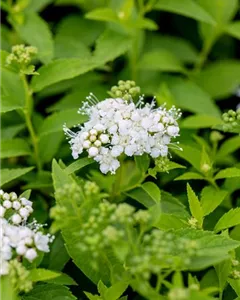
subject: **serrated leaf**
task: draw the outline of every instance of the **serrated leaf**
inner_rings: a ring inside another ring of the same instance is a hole
[[[11,71],[6,69],[2,66],[1,71],[1,113],[2,113],[18,109],[23,109],[25,105],[25,93],[23,83],[19,75]]]
[[[187,228],[185,229],[181,229],[171,232],[178,237],[183,237],[187,239],[194,240],[198,245],[199,256],[195,256],[193,260],[191,261],[190,270],[200,270],[223,261],[229,257],[228,252],[238,247],[240,244],[239,242],[224,236],[214,234],[213,232]]]
[[[115,300],[119,299],[124,292],[127,288],[129,284],[128,282],[121,281],[114,284],[109,288],[107,290],[104,294],[104,298],[105,298],[109,300]]]
[[[37,47],[38,51],[37,57],[44,63],[47,64],[52,60],[53,56],[53,52],[54,48],[52,36],[47,23],[37,14],[33,12],[27,12],[25,15],[24,22],[22,25],[18,24],[14,24],[15,28],[23,40],[32,46]]]
[[[176,180],[205,180],[205,177],[202,175],[198,173],[192,172],[185,172],[185,173],[181,175],[174,179],[174,180],[178,181]]]
[[[229,274],[232,268],[231,261],[232,260],[228,259],[216,265],[215,268],[218,278],[220,291],[223,291],[225,287]]]
[[[62,299],[67,300],[77,300],[77,298],[70,292],[69,288],[66,287],[62,285],[52,284],[49,283],[47,284],[36,285],[28,294],[24,294],[24,296],[22,296],[22,300],[51,300],[58,300]]]
[[[136,164],[140,171],[144,173],[148,170],[150,163],[150,159],[148,154],[144,154],[140,156],[134,156],[134,161],[135,159]]]
[[[184,228],[188,227],[188,226],[187,222],[185,222],[179,218],[179,216],[163,213],[162,213],[156,223],[154,223],[154,227],[156,227],[163,230],[178,229]]]
[[[40,137],[51,133],[64,131],[63,130],[63,126],[65,123],[69,127],[80,124],[85,122],[88,118],[87,116],[78,114],[76,109],[71,109],[63,111],[54,113],[45,119],[40,129],[39,128],[39,133]]]
[[[31,151],[29,146],[27,142],[23,139],[17,138],[16,139],[6,140],[1,140],[1,147],[0,158],[4,158],[22,156],[31,155]]]
[[[215,99],[222,99],[234,94],[240,84],[240,62],[236,60],[227,60],[223,61],[218,61],[214,63],[210,64],[202,71],[196,76],[196,83],[212,96]]]
[[[217,232],[240,224],[240,208],[236,208],[230,210],[222,216],[215,226],[214,231]]]
[[[187,184],[187,193],[190,210],[192,215],[198,222],[201,227],[203,223],[203,211],[201,205],[201,204],[198,198],[194,192],[189,184]]]
[[[240,21],[237,21],[233,22],[229,24],[228,25],[225,30],[225,32],[234,37],[238,39],[240,39]]]
[[[221,119],[213,116],[201,114],[197,114],[199,115],[190,116],[184,119],[180,124],[181,127],[184,128],[198,129],[199,128],[210,128],[213,126],[221,123]]]
[[[155,9],[162,10],[175,13],[178,14],[195,19],[196,20],[212,24],[216,24],[214,20],[208,12],[206,11],[199,5],[194,1],[190,0],[180,0],[182,1],[176,0],[158,0],[154,7]]]
[[[71,174],[79,170],[88,165],[93,163],[94,161],[93,159],[86,157],[85,158],[81,158],[69,165],[65,170],[67,174]]]
[[[165,192],[166,191],[161,191],[161,209],[163,213],[172,215],[176,216],[181,219],[187,220],[191,217],[190,216],[185,207],[179,200],[169,193]]]
[[[221,203],[224,200],[228,193],[228,191],[222,190],[216,190],[216,188],[209,186],[208,186],[204,188],[201,193],[201,204],[204,216],[208,215],[209,214],[215,210]]]
[[[1,169],[1,175],[0,184],[1,186],[15,179],[20,177],[34,169],[34,167],[26,167],[28,168],[24,168],[8,169]]]
[[[61,275],[62,274],[54,271],[53,271],[45,269],[39,268],[37,269],[31,269],[29,275],[30,280],[33,282],[44,281],[55,278]]]
[[[160,190],[157,185],[152,182],[146,182],[141,186],[144,191],[153,199],[155,203],[160,203],[161,199],[161,194]]]
[[[187,161],[198,170],[200,171],[200,170],[201,152],[197,148],[183,144],[180,145],[180,146],[183,150],[184,151],[174,150],[175,155],[176,154]]]
[[[228,168],[221,170],[216,174],[214,179],[216,180],[218,179],[229,178],[236,177],[240,177],[240,169],[236,168],[232,167],[234,168]]]
[[[51,283],[57,284],[60,285],[77,285],[77,283],[68,275],[64,273],[59,273],[61,274],[57,277],[55,277],[51,279],[45,280],[46,282]]]
[[[170,72],[185,72],[184,68],[179,60],[170,52],[164,49],[159,49],[161,50],[155,50],[151,52],[145,53],[141,59],[140,60],[139,67],[140,69],[149,70],[163,71]]]

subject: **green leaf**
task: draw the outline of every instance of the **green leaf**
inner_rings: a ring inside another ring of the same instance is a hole
[[[194,1],[190,0],[180,0],[182,1],[176,0],[158,0],[154,7],[155,9],[162,10],[175,13],[178,14],[195,19],[199,21],[205,22],[207,23],[214,24],[215,22],[211,15],[206,11],[199,5]]]
[[[1,113],[2,113],[18,109],[23,109],[25,105],[25,93],[23,83],[19,75],[8,70],[4,68],[1,68]]]
[[[140,69],[149,70],[153,70],[171,72],[182,72],[184,73],[185,71],[180,61],[170,52],[164,49],[158,49],[160,50],[156,50],[144,54],[140,61],[139,66]]]
[[[15,28],[23,40],[29,44],[38,48],[38,52],[37,56],[43,63],[47,64],[52,60],[53,56],[54,47],[51,33],[46,22],[37,14],[33,12],[29,12],[25,14],[25,19],[22,25],[18,24],[14,24]]]
[[[31,269],[29,275],[30,280],[34,282],[43,281],[44,281],[55,278],[61,275],[62,274],[54,271],[53,271],[45,269],[37,268],[39,269]]]
[[[200,171],[200,170],[201,152],[197,148],[183,144],[180,145],[183,150],[184,151],[174,150],[174,153],[176,154],[187,161],[198,170]]]
[[[101,66],[110,61],[112,61],[118,57],[119,56],[125,53],[131,46],[131,40],[129,36],[121,34],[111,30],[106,30],[98,39],[96,42],[96,48],[93,54],[93,58],[96,62],[98,66]]]
[[[17,293],[14,288],[10,276],[1,276],[0,279],[0,287],[1,285],[0,292],[0,299],[13,300],[18,300]]]
[[[65,170],[67,174],[71,174],[77,171],[78,171],[84,167],[88,165],[93,163],[94,161],[93,159],[86,157],[85,158],[81,158],[69,165]]]
[[[201,204],[198,198],[194,192],[189,184],[187,184],[187,193],[190,210],[192,215],[198,222],[201,227],[203,223],[203,210],[201,206]]]
[[[146,207],[150,207],[156,204],[156,203],[160,203],[161,197],[160,191],[158,187],[154,183],[150,182],[146,182],[139,187],[132,190],[126,193],[126,195],[137,201],[142,204]]]
[[[34,167],[26,167],[28,168],[24,168],[8,169],[1,169],[1,176],[0,184],[1,186],[15,179],[20,177],[34,169]]]
[[[176,78],[170,78],[167,84],[173,97],[175,101],[175,105],[185,110],[195,113],[202,114],[206,114],[218,117],[220,116],[220,111],[218,107],[214,103],[210,96],[202,89],[193,82],[184,79]]]
[[[217,153],[217,159],[219,159],[219,160],[224,157],[234,152],[240,148],[240,136],[233,136],[235,137],[228,138],[220,147]]]
[[[198,173],[192,172],[185,172],[185,173],[181,175],[174,179],[174,180],[178,181],[176,180],[205,180],[205,177],[202,175]]]
[[[185,222],[179,218],[179,216],[168,214],[162,213],[156,223],[154,223],[154,227],[156,227],[163,230],[178,229],[184,228],[188,227],[188,226],[187,222]]]
[[[180,124],[181,127],[184,128],[198,129],[199,128],[210,128],[215,125],[217,125],[221,123],[221,119],[213,116],[208,115],[198,114],[199,115],[190,116],[184,119]]]
[[[51,162],[53,157],[55,156],[64,138],[64,133],[59,131],[60,132],[54,132],[47,134],[41,135],[39,139],[39,151],[42,164],[43,163],[47,162]]]
[[[38,12],[43,10],[47,5],[51,4],[54,0],[40,0],[42,1],[36,0],[31,0],[26,9],[26,11],[33,11]]]
[[[25,140],[18,138],[14,139],[8,140],[1,140],[1,149],[0,158],[16,157],[19,156],[31,155],[31,151],[29,146],[27,142]]]
[[[85,16],[87,19],[100,21],[115,22],[119,22],[119,19],[116,13],[110,8],[97,8],[87,13]]]
[[[88,20],[79,15],[68,15],[65,17],[58,23],[56,36],[59,36],[67,38],[67,37],[71,39],[72,40],[79,40],[87,46],[89,46],[93,44],[102,32],[104,30],[104,26],[103,23]],[[81,28],[81,30],[78,29]]]
[[[164,49],[169,52],[170,52],[177,58],[181,61],[185,63],[192,63],[196,61],[197,59],[197,51],[194,47],[189,41],[177,36],[160,35],[157,33],[146,33],[146,41],[144,46],[146,52],[150,52],[155,50]]]
[[[231,23],[226,27],[225,32],[234,37],[238,39],[240,39],[240,21],[236,21]]]
[[[76,58],[70,58],[66,59],[61,59],[55,60],[45,66],[40,67],[37,71],[40,75],[38,76],[34,76],[31,82],[32,89],[37,92],[48,86],[66,79],[70,79],[85,73],[93,69],[97,66],[95,62],[91,60],[87,60]]]
[[[216,209],[226,197],[228,193],[228,191],[222,190],[216,190],[216,188],[209,186],[208,186],[204,188],[201,193],[201,204],[204,216],[208,215]]]
[[[229,258],[228,252],[238,247],[240,244],[239,242],[229,238],[221,235],[217,235],[212,232],[187,228],[185,229],[180,229],[172,232],[177,238],[181,237],[192,240],[196,242],[198,246],[199,255],[194,257],[191,262],[189,270],[201,270],[210,266],[216,264]]]
[[[196,83],[212,96],[215,99],[221,99],[225,98],[234,94],[238,87],[240,83],[240,62],[236,60],[226,60],[222,61],[218,61],[214,63],[210,64],[202,71],[196,76]]]
[[[144,173],[148,170],[150,163],[150,159],[148,154],[144,154],[140,156],[134,156],[134,161],[135,159],[136,164],[140,171]]]
[[[63,126],[66,122],[67,127],[71,127],[78,124],[83,123],[87,120],[88,116],[78,114],[76,109],[70,109],[63,111],[54,113],[45,119],[39,131],[39,133],[40,137],[41,137],[48,134],[56,132],[60,132],[63,130]]]
[[[217,232],[240,224],[240,208],[236,208],[230,210],[222,216],[215,226],[214,231]]]
[[[120,281],[116,283],[109,288],[108,288],[104,294],[104,298],[110,300],[115,300],[119,299],[124,292],[127,288],[129,284],[128,282]]]
[[[216,175],[214,179],[216,180],[218,179],[229,178],[236,177],[240,177],[240,169],[236,168],[232,167],[234,168],[227,168],[219,171]]]
[[[62,273],[58,273],[61,274],[57,277],[55,277],[51,279],[43,280],[49,283],[52,283],[60,285],[77,285],[77,284],[69,275]]]
[[[1,138],[5,140],[12,139],[21,131],[25,128],[26,125],[24,124],[20,124],[16,125],[3,127],[2,125],[1,132]]]
[[[225,287],[229,274],[232,268],[231,263],[231,261],[232,260],[228,259],[216,265],[215,268],[218,278],[220,291],[223,291]]]
[[[24,294],[24,296],[22,296],[22,300],[58,300],[62,299],[67,300],[76,300],[78,299],[74,296],[72,294],[66,286],[61,285],[46,283],[48,284],[44,284],[36,285],[28,294]]]
[[[162,213],[169,214],[167,215],[172,215],[176,216],[180,219],[188,220],[190,217],[190,216],[185,207],[179,200],[169,193],[165,192],[166,191],[161,191],[161,207]]]
[[[228,282],[231,286],[238,296],[240,296],[240,279],[236,279],[228,278]],[[238,297],[237,299],[239,299]]]

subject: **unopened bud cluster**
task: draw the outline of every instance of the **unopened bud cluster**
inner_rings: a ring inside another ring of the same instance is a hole
[[[5,275],[9,273],[9,262],[16,257],[21,258],[26,258],[30,263],[38,256],[38,252],[49,252],[49,243],[53,242],[53,237],[48,234],[44,235],[41,230],[43,226],[35,221],[31,223],[27,223],[27,219],[33,211],[32,206],[32,202],[24,197],[18,197],[16,193],[7,193],[0,189],[0,276]]]
[[[22,44],[20,45],[16,45],[12,47],[12,53],[7,56],[6,63],[9,65],[13,63],[16,63],[23,66],[29,65],[32,59],[37,53],[38,52],[36,47],[30,46],[26,46]]]
[[[133,98],[140,94],[140,87],[136,85],[135,81],[131,81],[129,80],[125,81],[121,80],[118,82],[118,86],[114,86],[112,87],[110,92],[108,93],[114,98],[121,98],[127,101],[129,101]]]
[[[167,268],[174,269],[183,267],[187,267],[191,262],[191,257],[195,255],[198,248],[198,244],[194,241],[182,238],[176,238],[173,234],[156,229],[151,232],[144,235],[142,243],[139,248],[139,253],[135,254],[131,253],[127,262],[127,266],[130,272],[133,276],[137,276],[141,277],[145,280],[149,280],[152,274],[160,274],[162,270]]]
[[[11,283],[17,291],[26,293],[30,291],[31,290],[33,285],[32,282],[29,277],[29,271],[16,259],[14,259],[9,262],[9,274],[8,274],[11,279]]]
[[[77,159],[82,152],[86,151],[89,157],[91,157],[100,164],[100,169],[103,174],[110,172],[113,174],[120,166],[119,156],[123,153],[128,156],[148,154],[154,158],[168,156],[168,147],[180,148],[170,141],[179,135],[179,127],[177,121],[181,115],[180,111],[173,107],[168,111],[164,106],[154,109],[155,102],[143,106],[143,98],[140,98],[136,105],[132,101],[128,102],[121,98],[112,98],[99,102],[93,94],[87,98],[88,102],[85,102],[79,113],[86,114],[89,116],[89,121],[82,126],[79,131],[75,133],[64,125],[64,132],[70,140],[69,142],[71,146],[73,158]]]
[[[229,277],[235,279],[240,279],[240,262],[236,259],[232,259],[231,262],[232,267],[232,271],[230,273]]]
[[[120,240],[127,239],[127,227],[137,226],[137,225],[141,226],[145,224],[149,221],[150,217],[149,213],[146,211],[140,210],[136,212],[134,207],[125,203],[118,204],[112,204],[107,201],[104,201],[90,211],[90,216],[87,216],[86,222],[82,226],[80,233],[80,241],[79,247],[80,251],[86,252],[91,254],[94,259],[98,258],[104,250],[114,244],[118,245],[117,244]],[[93,260],[93,267],[97,268],[97,264],[95,260]]]
[[[83,188],[86,195],[88,196],[96,194],[98,194],[100,190],[99,186],[94,182],[90,181],[86,181]]]
[[[236,111],[232,110],[230,110],[222,115],[223,120],[225,124],[223,126],[223,130],[226,131],[230,131],[236,129],[240,127],[240,111],[239,107]]]

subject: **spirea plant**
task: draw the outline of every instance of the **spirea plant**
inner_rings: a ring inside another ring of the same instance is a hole
[[[239,299],[240,265],[240,163],[240,129],[239,91],[240,85],[239,38],[239,0],[112,0],[108,1],[80,0],[2,0],[1,4],[2,12],[1,39],[1,107],[0,240],[0,300],[72,300],[76,299],[105,300],[235,300]]]

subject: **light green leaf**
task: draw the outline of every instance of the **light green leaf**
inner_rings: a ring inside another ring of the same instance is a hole
[[[129,36],[121,34],[111,30],[106,30],[99,38],[96,42],[96,48],[93,54],[93,59],[97,62],[98,66],[101,66],[110,61],[112,61],[118,57],[119,56],[125,53],[131,46],[131,40]]]
[[[161,197],[160,189],[159,189],[157,185],[152,182],[144,182],[146,183],[142,184],[142,189],[153,199],[155,203],[160,203]]]
[[[236,60],[226,60],[224,61],[220,61],[213,63],[208,66],[196,76],[196,83],[212,96],[215,99],[221,99],[225,98],[234,94],[238,87],[240,83],[240,62]]]
[[[57,27],[57,31],[56,36],[60,36],[62,37],[69,38],[72,40],[79,40],[87,46],[89,46],[93,44],[102,32],[104,29],[104,24],[96,21],[84,19],[82,16],[78,15],[68,15],[62,19],[59,23]],[[78,29],[81,28],[81,30]]]
[[[16,157],[19,156],[31,155],[31,150],[28,144],[24,139],[16,138],[17,139],[5,140],[1,140],[1,147],[0,158]]]
[[[156,50],[149,52],[145,53],[141,59],[139,64],[139,68],[147,70],[153,70],[171,72],[185,72],[184,68],[179,60],[170,52],[164,49],[158,49],[160,50]]]
[[[230,210],[222,216],[215,226],[214,231],[217,232],[240,224],[240,208],[236,208]]]
[[[228,193],[228,191],[222,190],[216,190],[216,188],[209,186],[208,186],[204,188],[201,193],[201,204],[204,216],[208,215],[216,209],[226,197]]]
[[[23,296],[22,295],[22,300],[61,300],[77,300],[77,299],[70,291],[66,286],[54,284],[47,283],[47,284],[36,285],[31,291]]]
[[[159,189],[155,184],[151,182],[146,182],[148,183],[145,183],[139,187],[132,190],[126,193],[126,195],[137,201],[146,207],[148,207],[148,208],[160,202],[161,198],[160,190]]]
[[[0,276],[0,299],[13,300],[19,300],[19,299],[11,281],[11,280],[10,276]]]
[[[119,19],[116,13],[110,8],[97,8],[87,13],[85,16],[87,19],[100,21],[113,22],[119,22]]]
[[[2,125],[1,132],[1,138],[7,140],[14,138],[18,133],[24,129],[26,125],[24,124],[20,124],[16,125],[3,127]]]
[[[71,174],[77,171],[78,171],[84,167],[88,165],[93,163],[94,161],[93,159],[85,157],[86,158],[81,158],[69,165],[65,170],[67,174]]]
[[[52,36],[47,23],[37,14],[33,12],[29,12],[25,14],[25,19],[23,25],[15,24],[13,25],[23,40],[29,44],[38,48],[38,52],[37,56],[43,63],[47,64],[52,60],[54,48]]]
[[[18,109],[23,109],[25,105],[25,93],[23,83],[19,75],[8,70],[4,68],[1,68],[1,113],[10,111]]]
[[[129,284],[128,282],[120,281],[114,284],[109,288],[108,288],[104,294],[104,298],[110,300],[115,300],[119,299],[124,292],[127,288]]]
[[[231,260],[229,259],[228,259],[216,265],[215,268],[218,278],[220,291],[223,291],[226,285],[227,280],[230,272],[232,268],[231,264]]]
[[[240,136],[233,136],[235,137],[228,138],[220,147],[217,153],[217,159],[220,159],[234,152],[239,149],[240,149]]]
[[[236,168],[232,167],[234,168],[227,168],[219,171],[216,175],[214,179],[216,180],[217,179],[229,178],[236,177],[240,177],[240,169]]]
[[[70,109],[63,111],[54,113],[45,119],[39,131],[39,134],[41,137],[48,134],[56,132],[60,132],[63,130],[63,126],[66,122],[67,127],[71,127],[78,124],[83,123],[87,120],[88,117],[83,115],[78,114],[76,109]]]
[[[45,269],[37,268],[39,269],[31,269],[29,275],[30,280],[34,282],[43,281],[44,281],[58,277],[62,274],[54,271],[53,271]]]
[[[61,274],[57,277],[55,277],[51,279],[43,280],[49,283],[52,283],[62,285],[77,285],[77,283],[68,275],[64,273],[58,273]]]
[[[188,226],[187,222],[185,222],[179,218],[179,216],[163,213],[162,213],[159,218],[157,222],[155,224],[154,222],[154,227],[156,227],[163,230],[179,229],[188,227]]]
[[[218,117],[220,116],[220,111],[218,107],[214,103],[210,96],[202,89],[193,82],[184,79],[176,78],[172,78],[167,84],[173,97],[175,101],[176,106],[188,111],[200,114],[205,114],[212,115]]]
[[[240,279],[236,279],[228,278],[228,282],[231,286],[238,296],[240,296]],[[235,299],[238,300],[239,300],[239,298]]]
[[[201,204],[198,198],[194,192],[189,184],[187,184],[187,193],[190,210],[192,215],[198,222],[201,227],[203,223],[203,210],[201,206]]]
[[[182,1],[176,0],[158,0],[158,1],[154,7],[155,9],[162,10],[175,13],[178,14],[195,19],[199,21],[205,22],[207,23],[214,24],[215,22],[211,15],[206,11],[199,5],[194,1],[190,0],[180,0]]]
[[[234,37],[238,39],[240,39],[240,21],[236,21],[231,23],[226,27],[225,32]]]
[[[160,201],[162,213],[169,214],[167,215],[172,215],[176,216],[180,219],[188,220],[190,217],[190,216],[185,207],[179,200],[169,193],[165,192],[166,191],[161,191],[161,203]]]
[[[177,58],[181,61],[188,63],[196,62],[197,58],[197,51],[194,47],[189,41],[177,36],[160,35],[157,33],[146,33],[146,41],[144,46],[145,48],[145,52],[148,52],[161,49],[165,49],[166,51],[170,52]]]
[[[174,150],[175,154],[176,154],[187,161],[198,170],[200,171],[201,152],[199,149],[194,147],[183,144],[180,145],[180,146],[183,150],[184,151]]]
[[[217,235],[212,232],[187,228],[185,229],[180,229],[172,232],[177,237],[182,237],[188,239],[194,240],[198,246],[199,256],[195,256],[193,260],[191,261],[190,270],[200,270],[223,261],[229,257],[228,252],[236,248],[240,245],[240,242],[234,240],[227,237],[221,235]]]
[[[199,128],[210,128],[213,126],[221,123],[221,119],[213,116],[201,114],[197,114],[199,115],[190,116],[184,119],[180,124],[181,127],[184,128],[198,129]]]
[[[26,9],[26,11],[33,11],[38,12],[43,10],[47,5],[51,4],[54,0],[40,0],[42,1],[36,0],[31,0],[29,4]]]
[[[1,169],[0,184],[1,186],[15,179],[20,177],[34,169],[34,167],[28,167],[26,168],[7,169]]]
[[[192,172],[187,172],[183,174],[174,179],[174,180],[178,181],[176,180],[205,180],[205,177],[202,175],[198,173]]]
[[[97,64],[91,60],[87,60],[76,58],[69,58],[67,59],[61,59],[55,60],[45,66],[40,67],[37,71],[40,75],[38,76],[34,76],[31,82],[32,89],[37,92],[48,86],[60,81],[73,78],[77,76],[85,73],[95,68]]]

